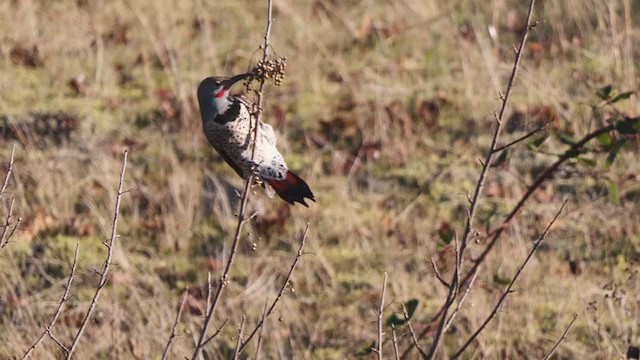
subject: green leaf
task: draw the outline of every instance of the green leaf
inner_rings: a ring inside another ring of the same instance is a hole
[[[405,307],[407,311],[408,319],[412,319],[411,318],[417,309],[417,308],[419,304],[419,300],[414,298],[405,303]]]
[[[563,143],[570,145],[574,145],[578,144],[579,141],[577,139],[570,135],[563,133],[557,133],[557,136],[559,140]]]
[[[534,139],[533,141],[529,142],[525,145],[529,150],[533,151],[537,151],[548,138],[548,136],[544,135]]]
[[[616,205],[620,205],[620,201],[618,185],[614,181],[610,181],[609,184],[609,197],[612,204]]]
[[[631,97],[635,92],[636,91],[628,91],[616,95],[608,102],[613,103],[615,103],[621,100],[627,99]]]
[[[439,227],[437,231],[441,241],[442,241],[442,246],[445,247],[452,243],[453,238],[454,240],[455,233],[453,229],[449,223],[445,222],[439,226]]]
[[[611,144],[612,140],[612,139],[609,133],[603,133],[598,136],[597,139],[602,145],[606,146]]]
[[[366,356],[372,353],[374,348],[378,347],[377,346],[377,342],[376,341],[372,341],[370,344],[359,349],[355,354],[357,356]]]
[[[396,326],[404,325],[406,322],[403,313],[394,313],[390,316],[389,316],[386,322],[386,325],[389,326],[393,325]],[[414,298],[405,303],[405,307],[407,311],[407,319],[411,319],[417,308],[419,304],[419,300]]]
[[[592,168],[596,166],[597,164],[597,162],[593,159],[583,157],[579,157],[578,160],[581,163],[587,166]]]
[[[564,156],[566,156],[568,160],[569,159],[577,157],[583,153],[583,150],[579,149],[571,149],[567,151],[566,151]]]
[[[495,284],[505,286],[503,285],[508,285],[511,283],[511,279],[509,279],[505,277],[500,276],[497,272],[493,276],[493,281]]]
[[[635,124],[631,121],[616,121],[615,124],[616,129],[619,133],[627,135],[634,135],[640,133],[640,120],[639,120],[635,122]]]
[[[607,85],[597,90],[596,95],[600,98],[604,100],[606,100],[610,98],[611,97],[611,93],[613,89],[611,85]]]
[[[606,168],[609,169],[615,160],[622,147],[626,144],[627,140],[628,139],[622,139],[614,144],[612,148],[609,152],[606,161]]]

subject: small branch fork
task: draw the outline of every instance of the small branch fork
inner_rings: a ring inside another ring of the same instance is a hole
[[[513,292],[512,288],[521,273],[539,247],[543,242],[550,229],[556,221],[562,212],[567,202],[565,201],[542,234],[534,243],[534,245],[522,264],[518,269],[511,281],[486,319],[461,347],[456,353],[451,356],[451,359],[457,359],[486,327],[489,322],[494,318],[503,302],[509,294]]]
[[[531,23],[535,0],[531,0],[529,6],[526,25],[522,35],[518,49],[516,51],[516,56],[505,94],[500,94],[502,101],[502,105],[498,114],[496,114],[496,124],[490,147],[486,155],[485,159],[481,161],[482,167],[476,186],[474,193],[469,206],[465,228],[460,243],[456,248],[456,269],[449,284],[448,294],[439,317],[438,326],[435,336],[427,355],[424,357],[427,359],[433,359],[441,343],[444,333],[446,324],[451,322],[453,319],[448,320],[449,311],[455,300],[459,292],[461,282],[459,277],[462,272],[462,263],[464,258],[464,254],[472,234],[476,213],[480,198],[483,192],[484,186],[493,157],[496,153],[497,146],[502,129],[505,122],[504,119],[524,50],[526,41],[529,33],[532,27]]]
[[[199,355],[206,342],[208,329],[214,313],[219,303],[224,290],[229,280],[229,276],[234,260],[245,220],[245,211],[250,191],[251,186],[254,180],[254,174],[252,171],[246,180],[243,191],[240,206],[238,213],[238,219],[229,257],[227,261],[223,275],[219,280],[215,294],[209,308],[205,310],[205,316],[202,328],[191,359],[195,360]],[[261,119],[263,98],[263,92],[265,83],[265,79],[261,79],[257,97],[256,123],[255,125],[252,146],[251,161],[255,159],[256,146]],[[272,0],[268,0],[268,15],[263,47],[263,58],[265,62],[268,56],[269,38],[272,22]]]
[[[63,294],[59,302],[56,310],[51,320],[48,325],[45,325],[45,329],[38,339],[34,342],[24,354],[21,359],[27,359],[32,353],[39,344],[43,340],[45,336],[49,335],[62,349],[66,351],[66,347],[60,343],[55,339],[51,333],[51,331],[55,324],[61,312],[65,302],[67,301],[72,282],[74,278],[76,269],[79,247],[77,243],[76,245],[73,261],[69,277],[65,285],[65,289]]]

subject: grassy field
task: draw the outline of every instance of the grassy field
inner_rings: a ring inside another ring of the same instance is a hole
[[[110,237],[123,150],[130,150],[112,268],[93,317],[75,354],[78,359],[160,359],[184,291],[190,289],[169,358],[190,358],[202,322],[208,272],[219,278],[234,234],[241,181],[208,145],[202,133],[195,88],[203,77],[244,72],[259,58],[267,11],[266,1],[14,0],[0,2],[0,157],[5,164],[15,143],[15,164],[0,209],[3,223],[13,200],[13,225],[20,218],[20,228],[0,252],[0,358],[20,358],[44,330],[56,310],[70,272],[75,246],[79,245],[78,264],[70,295],[52,332],[64,344],[70,344],[93,297],[107,250],[101,243]],[[451,277],[455,257],[452,244],[444,243],[448,230],[463,232],[469,193],[474,190],[498,111],[528,7],[526,1],[313,1],[275,0],[271,42],[274,55],[287,57],[287,75],[281,86],[267,87],[264,120],[275,127],[288,165],[308,181],[318,200],[308,208],[293,207],[254,188],[249,207],[259,213],[245,229],[228,288],[211,326],[227,325],[205,349],[206,359],[230,358],[243,313],[250,329],[259,321],[265,301],[274,299],[292,263],[305,225],[310,224],[305,250],[288,289],[266,326],[262,347],[263,358],[336,359],[375,358],[375,353],[360,355],[377,337],[377,314],[384,272],[388,274],[384,318],[400,311],[400,304],[414,298],[420,302],[411,320],[424,349],[431,345],[432,319],[446,298],[446,290],[436,278],[429,258],[434,258],[446,279]],[[480,268],[478,279],[452,328],[447,332],[437,358],[449,358],[485,319],[544,228],[567,199],[565,209],[491,323],[464,354],[463,359],[542,359],[577,314],[576,322],[554,356],[559,359],[625,357],[628,347],[640,345],[640,147],[637,136],[630,138],[613,162],[596,140],[593,151],[567,162],[535,193]],[[484,248],[487,232],[497,226],[540,172],[566,150],[568,144],[622,114],[640,115],[636,94],[612,107],[601,107],[596,91],[609,83],[619,91],[638,91],[640,67],[640,4],[633,0],[538,1],[533,18],[542,21],[531,32],[513,93],[501,144],[514,140],[548,120],[547,140],[538,147],[532,144],[539,135],[510,149],[507,157],[490,170],[478,213],[475,241],[470,244],[468,262]],[[58,359],[63,351],[47,337],[34,351],[33,359]],[[397,327],[401,352],[413,348],[406,325]],[[385,334],[384,357],[393,358],[390,328]],[[254,358],[255,340],[240,357]],[[406,358],[419,358],[415,348]]]

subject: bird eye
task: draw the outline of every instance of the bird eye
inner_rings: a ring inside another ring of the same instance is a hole
[[[215,83],[216,85],[220,85],[222,83],[220,81],[216,80]]]

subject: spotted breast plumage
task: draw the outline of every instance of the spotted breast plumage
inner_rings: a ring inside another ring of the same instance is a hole
[[[241,74],[229,78],[223,77],[210,77],[203,80],[198,89],[198,98],[203,124],[203,131],[208,141],[221,156],[242,178],[247,179],[251,173],[253,165],[260,180],[269,184],[281,198],[291,204],[298,202],[306,206],[305,198],[315,201],[314,196],[306,182],[297,175],[289,170],[283,157],[277,148],[277,141],[273,128],[268,124],[261,122],[256,143],[255,155],[252,162],[252,142],[256,121],[251,111],[253,107],[251,103],[238,96],[229,96],[229,90],[232,85],[243,79],[247,78],[250,74]]]

